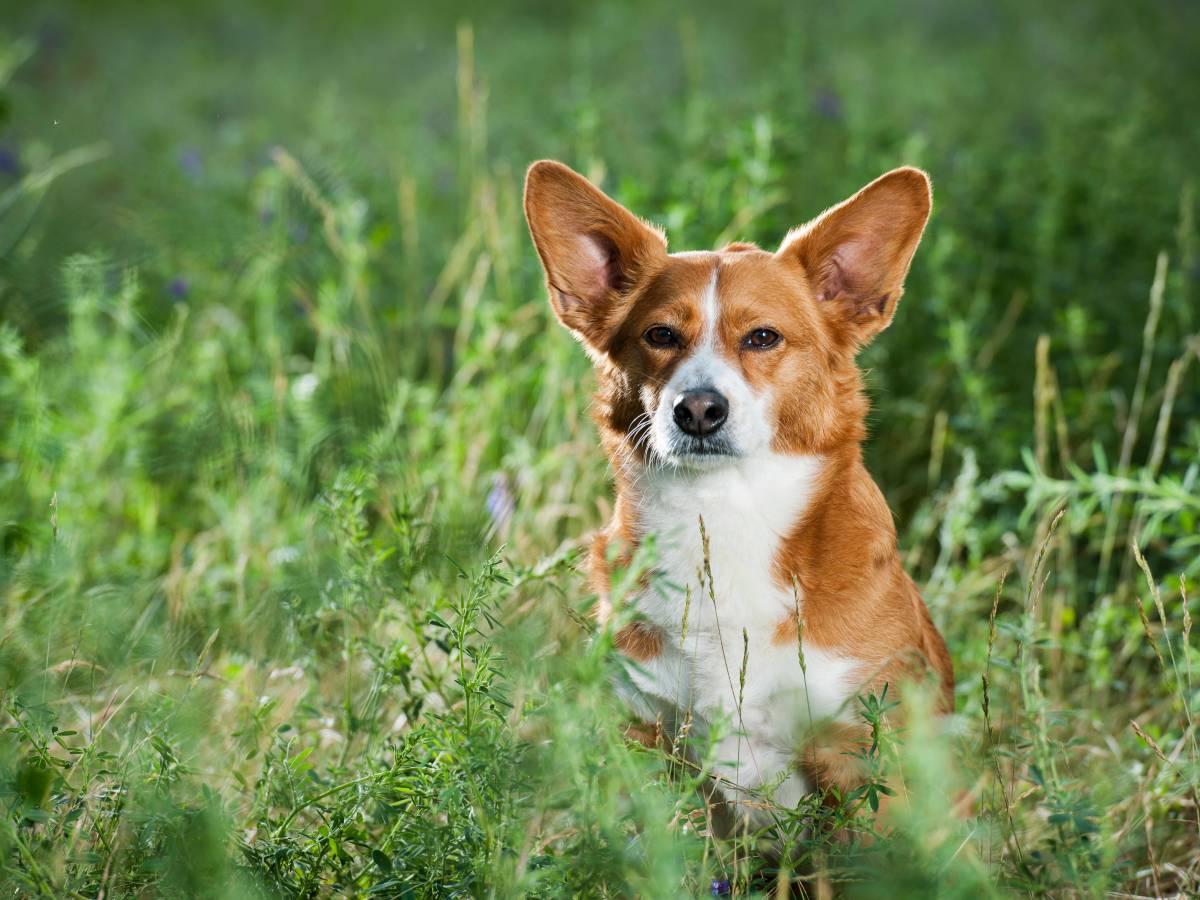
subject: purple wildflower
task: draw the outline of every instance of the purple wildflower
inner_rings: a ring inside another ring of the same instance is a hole
[[[65,46],[69,37],[67,25],[59,15],[51,15],[40,22],[35,31],[35,36],[38,47],[37,55],[41,57],[45,55],[57,55]]]
[[[732,892],[731,882],[726,879],[713,879],[711,882],[711,896],[729,896]]]
[[[815,100],[815,108],[823,117],[833,120],[838,120],[842,119],[843,107],[842,100],[836,91],[830,88],[823,88],[817,94]]]
[[[502,474],[495,474],[492,479],[492,486],[487,498],[486,504],[493,523],[493,530],[498,531],[504,528],[513,514],[515,503],[506,477]]]
[[[0,143],[0,175],[16,178],[20,175],[20,165],[17,148],[15,144],[7,141]]]
[[[186,278],[180,277],[176,277],[170,283],[168,288],[171,296],[179,300],[185,299],[190,291],[190,285]]]
[[[193,148],[184,148],[179,152],[178,159],[179,166],[186,175],[195,180],[200,179],[203,175],[204,166],[202,158],[197,150]]]

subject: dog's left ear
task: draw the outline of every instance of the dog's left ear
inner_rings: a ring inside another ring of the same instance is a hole
[[[858,347],[864,346],[891,322],[903,289],[903,283],[928,218],[932,199],[929,177],[920,169],[903,167],[883,175],[852,196],[788,235],[776,255],[801,264],[818,302],[834,331]]]

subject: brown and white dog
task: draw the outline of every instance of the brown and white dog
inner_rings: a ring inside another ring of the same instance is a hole
[[[595,417],[614,473],[617,493],[613,520],[594,542],[590,568],[603,622],[614,612],[608,599],[610,547],[634,548],[654,534],[657,573],[629,600],[636,614],[615,636],[616,647],[634,661],[625,689],[634,712],[652,726],[712,734],[717,744],[712,774],[737,816],[763,822],[761,793],[792,807],[808,792],[833,784],[847,790],[862,782],[861,762],[853,756],[866,732],[854,701],[859,694],[931,674],[940,685],[939,712],[953,711],[953,673],[948,651],[913,582],[901,567],[891,512],[860,457],[867,406],[855,354],[891,321],[931,208],[928,176],[914,168],[895,169],[787,236],[774,254],[740,243],[715,252],[668,253],[665,237],[561,163],[541,160],[528,170],[524,207],[557,317],[584,345],[595,364],[599,382]]]

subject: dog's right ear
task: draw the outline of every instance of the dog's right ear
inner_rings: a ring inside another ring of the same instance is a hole
[[[602,351],[608,338],[624,315],[624,300],[634,286],[666,260],[666,242],[662,232],[644,222],[588,182],[584,177],[559,162],[545,160],[534,163],[527,172],[524,199],[524,208],[530,231],[545,271],[551,302],[558,319],[592,350]]]

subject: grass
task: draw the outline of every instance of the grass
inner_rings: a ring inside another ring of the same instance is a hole
[[[14,10],[0,49],[0,851],[7,896],[699,896],[724,879],[738,896],[1182,896],[1200,891],[1200,764],[1192,625],[1200,576],[1200,331],[1195,180],[1200,134],[1187,126],[1200,77],[1192,7],[1111,4],[801,8],[752,3],[680,14],[664,7],[348,8],[49,4]],[[624,741],[609,634],[592,635],[579,557],[610,503],[605,463],[587,417],[591,381],[586,358],[552,320],[518,206],[523,166],[543,155],[570,161],[670,232],[674,248],[709,246],[735,236],[771,245],[784,231],[893,165],[922,164],[935,177],[935,213],[895,324],[864,357],[874,401],[869,463],[897,513],[905,559],[949,642],[958,674],[956,729],[940,732],[915,699],[902,734],[887,724],[888,698],[864,698],[863,714],[876,728],[868,790],[779,811],[775,838],[797,848],[782,868],[768,863],[753,837],[714,839],[694,766]],[[871,798],[886,790],[908,798],[893,832],[872,842]]]

